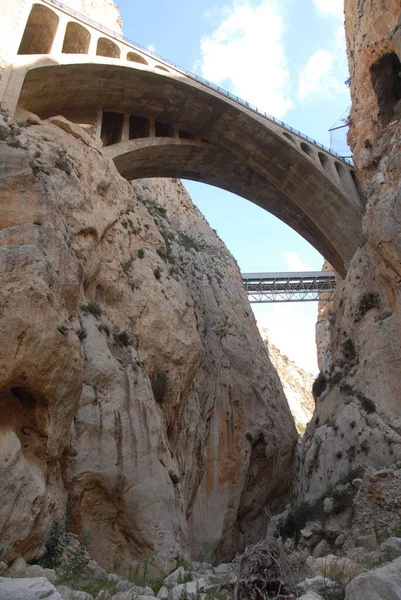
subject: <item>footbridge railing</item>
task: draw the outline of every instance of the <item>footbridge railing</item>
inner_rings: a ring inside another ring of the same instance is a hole
[[[165,58],[157,53],[125,37],[121,34],[110,29],[71,8],[58,0],[42,0],[45,2],[58,8],[106,34],[111,37],[124,43],[140,51],[169,65],[178,71],[236,102],[270,121],[275,123],[303,139],[322,149],[326,152],[348,164],[353,165],[353,161],[343,156],[328,148],[319,142],[271,115],[259,109],[255,106],[215,84]]]
[[[335,273],[331,271],[323,272],[295,272],[273,273],[242,273],[242,277],[244,284],[250,303],[296,302],[325,301],[325,302],[332,301],[335,295],[336,281]]]

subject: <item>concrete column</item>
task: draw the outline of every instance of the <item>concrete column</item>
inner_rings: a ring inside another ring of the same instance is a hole
[[[28,70],[26,67],[19,67],[18,69],[14,69],[10,72],[5,90],[3,94],[2,101],[3,108],[9,112],[11,118],[13,118],[15,113],[20,95],[23,85],[26,74]]]
[[[88,56],[96,56],[97,46],[99,35],[94,29],[90,29],[91,38],[88,51]]]
[[[124,115],[122,131],[121,139],[121,143],[129,140],[129,128],[130,114],[126,113]]]
[[[151,119],[149,121],[149,137],[156,137],[156,131],[155,120]]]
[[[95,137],[96,142],[101,146],[102,145],[101,138],[101,134],[102,118],[103,112],[102,110],[98,110],[97,113],[97,125]]]
[[[179,130],[175,128],[174,127],[173,136],[175,138],[179,138]]]
[[[66,32],[66,29],[68,21],[67,17],[62,17],[59,13],[58,15],[60,20],[57,29],[50,54],[61,54],[65,36]]]

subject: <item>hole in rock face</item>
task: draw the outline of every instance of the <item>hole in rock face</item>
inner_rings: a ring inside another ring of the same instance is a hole
[[[59,21],[58,16],[50,9],[45,6],[38,4],[34,4],[31,10],[18,51],[19,55],[36,54],[49,54],[55,37]]]
[[[77,54],[86,54],[88,53],[91,36],[88,30],[84,27],[78,24],[79,23],[69,22],[67,26],[63,44],[62,53]]]
[[[122,137],[123,122],[124,116],[122,113],[111,112],[109,111],[104,111],[102,116],[101,135],[101,139],[104,147],[112,145],[120,142]]]
[[[372,84],[378,100],[379,108],[379,118],[382,126],[386,126],[392,119],[401,117],[401,62],[395,52],[383,55],[378,62],[373,65],[370,69]]]
[[[42,460],[46,457],[47,434],[47,402],[38,396],[28,388],[20,387],[12,387],[8,390],[4,389],[0,391],[1,431],[13,431],[18,437],[20,441],[23,454],[37,457]]]

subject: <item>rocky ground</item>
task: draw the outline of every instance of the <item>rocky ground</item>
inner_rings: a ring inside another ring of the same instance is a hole
[[[363,477],[337,488],[318,505],[291,507],[271,520],[265,540],[247,548],[244,554],[238,556],[230,563],[213,566],[205,562],[182,563],[165,577],[155,568],[151,555],[135,568],[122,574],[106,573],[99,564],[92,560],[76,536],[66,532],[64,522],[53,528],[41,565],[35,564],[27,565],[23,559],[18,559],[8,566],[0,562],[0,600],[37,600],[44,597],[53,600],[149,600],[155,597],[164,600],[266,600],[271,597],[280,600],[396,600],[401,598],[401,518],[398,499],[401,494],[401,462],[379,471],[368,470]]]

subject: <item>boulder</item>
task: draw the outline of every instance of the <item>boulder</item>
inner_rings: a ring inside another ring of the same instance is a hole
[[[160,600],[169,600],[169,591],[167,587],[163,586],[162,587],[157,594],[157,598]]]
[[[381,544],[380,549],[384,552],[388,553],[391,558],[398,558],[401,554],[401,538],[397,537],[391,537]]]
[[[61,595],[51,583],[46,578],[16,578],[12,579],[6,578],[0,578],[0,600],[39,600],[43,599],[50,600],[63,600]]]
[[[57,590],[60,594],[63,600],[93,600],[93,596],[83,591],[79,590],[74,590],[66,586],[57,586]]]
[[[176,586],[170,591],[171,600],[180,600],[182,594],[186,589],[186,593],[189,600],[196,600],[199,593],[203,591],[208,584],[205,580],[201,578],[201,579]]]
[[[178,585],[182,583],[183,583],[185,575],[185,571],[184,567],[181,566],[169,575],[164,579],[163,585],[169,589],[169,590]]]
[[[57,584],[57,575],[54,569],[43,568],[39,565],[28,565],[23,576],[26,577],[31,578],[44,577],[49,580],[53,584]]]
[[[401,600],[401,557],[389,564],[361,575],[353,579],[346,587],[346,600]]]

